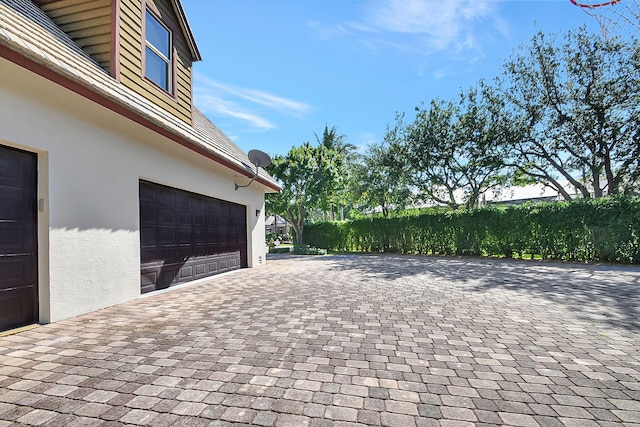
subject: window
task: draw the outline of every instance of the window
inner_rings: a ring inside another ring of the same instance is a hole
[[[172,92],[172,77],[171,32],[153,15],[147,10],[146,15],[145,40],[145,76],[159,86],[168,92]]]

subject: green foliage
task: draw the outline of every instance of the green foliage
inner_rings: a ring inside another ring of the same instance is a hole
[[[286,156],[273,156],[272,163],[266,170],[283,185],[280,193],[268,194],[266,198],[266,208],[268,212],[280,215],[292,224],[296,237],[297,243],[301,245],[305,222],[309,217],[309,213],[317,209],[325,209],[331,205],[331,201],[342,185],[343,156],[333,148],[322,145],[314,147],[307,142],[298,147],[292,147]]]
[[[274,241],[278,238],[278,234],[274,232],[270,232],[272,233],[266,233],[265,238],[268,242],[272,240]]]
[[[397,157],[407,159],[402,172],[408,176],[411,184],[418,192],[419,199],[433,201],[457,209],[461,206],[472,208],[478,205],[481,196],[490,189],[505,182],[503,157],[505,145],[512,143],[514,138],[513,127],[508,115],[504,115],[504,100],[499,97],[497,90],[481,81],[478,85],[460,93],[456,101],[433,100],[426,106],[418,108],[414,121],[404,125],[401,114],[396,118],[395,137],[391,146]]]
[[[328,254],[326,249],[322,249],[307,245],[302,245],[300,246],[294,246],[293,251],[294,254],[299,255],[324,255]]]
[[[352,175],[349,184],[352,197],[354,202],[362,211],[369,212],[379,208],[385,217],[389,215],[390,211],[404,208],[411,203],[412,197],[403,156],[399,156],[397,152],[391,148],[397,133],[397,129],[387,129],[384,144],[373,144],[368,147],[360,162],[351,164]]]
[[[275,246],[271,247],[270,245],[269,249],[269,253],[280,254],[287,253],[291,253],[292,249],[292,247],[291,246],[277,247]]]
[[[555,202],[459,211],[433,212],[385,218],[364,218],[348,221],[319,223],[308,226],[305,235],[305,243],[343,252],[377,252],[419,254],[468,255],[553,259],[571,261],[598,261],[639,264],[640,260],[640,197],[610,197],[598,199],[583,199],[572,202]]]
[[[568,181],[585,198],[627,193],[635,189],[640,181],[640,140],[638,132],[640,119],[640,38],[622,39],[605,37],[600,34],[588,34],[583,27],[566,33],[561,41],[554,35],[536,34],[528,46],[524,46],[505,63],[501,97],[507,102],[505,110],[511,112],[512,129],[521,130],[520,137],[514,139],[507,156],[509,165],[518,172],[518,178],[526,177],[553,186],[568,200],[572,198],[562,181]]]

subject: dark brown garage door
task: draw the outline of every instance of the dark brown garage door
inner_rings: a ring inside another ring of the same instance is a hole
[[[7,147],[0,146],[0,330],[6,330],[35,323],[38,318],[37,266],[37,158],[35,154]]]
[[[141,292],[145,293],[180,283],[247,266],[246,210],[245,206],[141,180],[140,187],[141,262]]]

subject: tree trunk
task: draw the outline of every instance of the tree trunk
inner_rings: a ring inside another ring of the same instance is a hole
[[[295,225],[294,228],[296,232],[296,245],[298,246],[302,246],[303,244],[303,238],[304,224],[301,220],[301,222]]]

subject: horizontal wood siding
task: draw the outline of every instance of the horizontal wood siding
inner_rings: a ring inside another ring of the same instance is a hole
[[[156,0],[150,3],[152,11],[158,12],[163,22],[172,32],[176,57],[175,98],[145,79],[143,68],[143,18],[140,0],[120,0],[120,23],[121,27],[120,38],[120,81],[125,85],[160,107],[168,111],[187,123],[192,125],[192,95],[191,68],[192,64],[190,51],[170,1]]]
[[[112,50],[111,41],[111,25],[112,21],[111,8],[111,0],[62,0],[44,4],[42,8],[48,16],[84,50],[106,70],[110,71]]]

